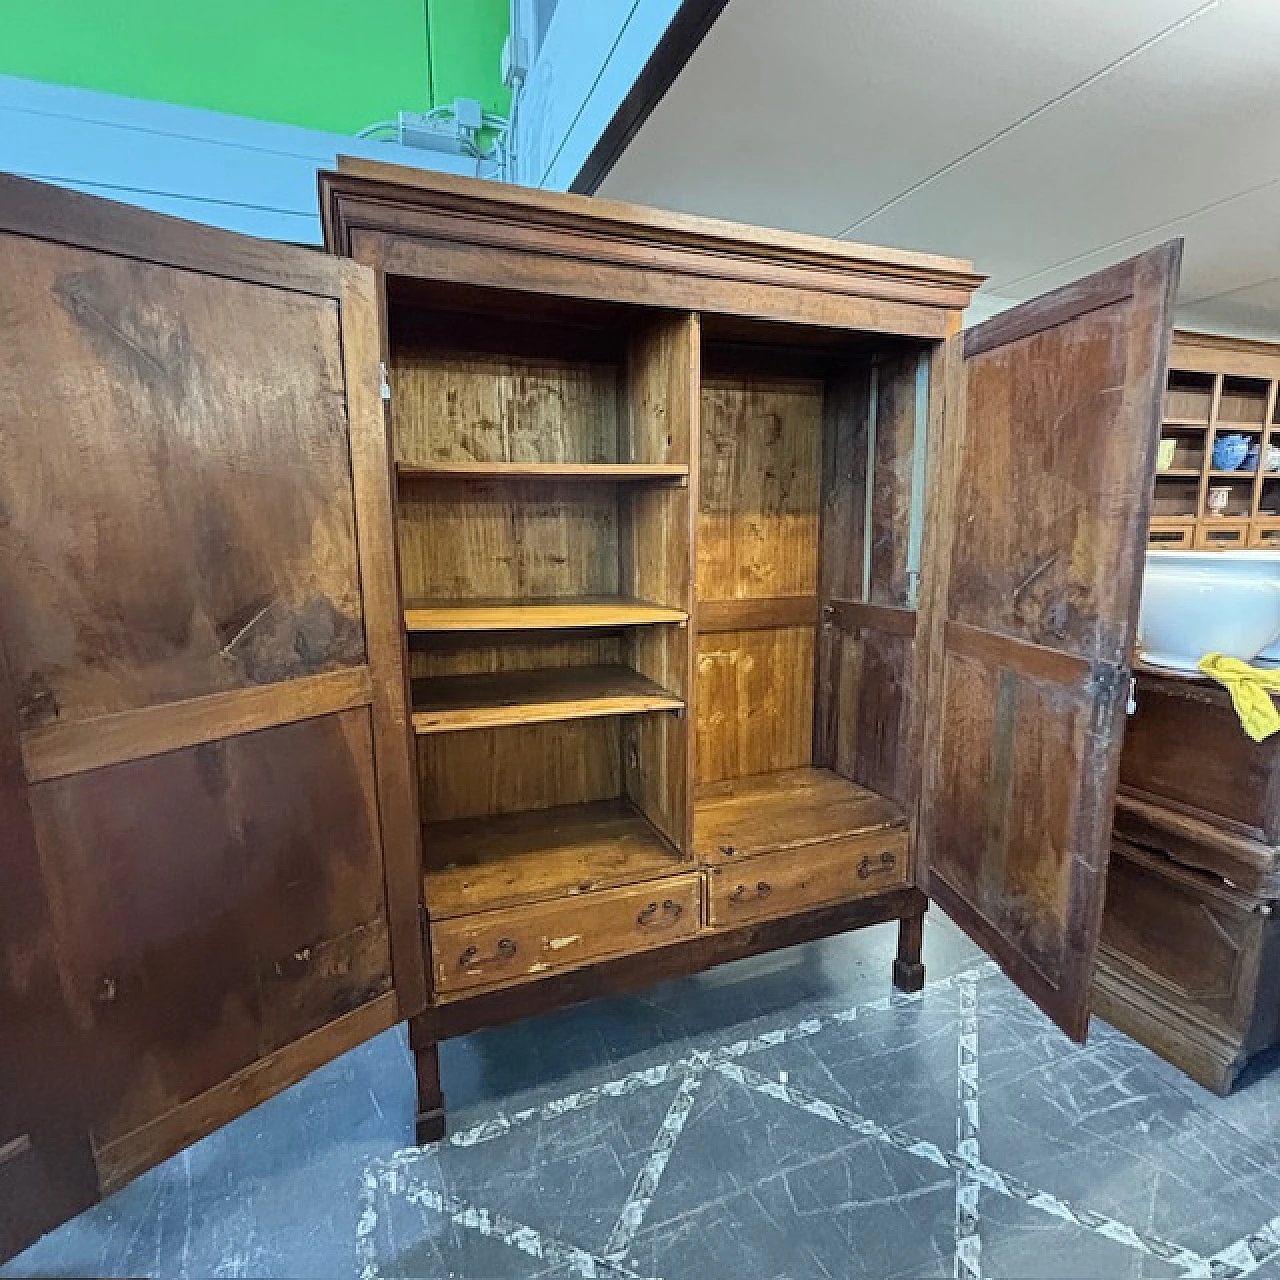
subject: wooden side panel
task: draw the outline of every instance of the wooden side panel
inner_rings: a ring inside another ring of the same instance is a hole
[[[393,346],[391,370],[395,455],[398,462],[423,464],[433,462],[619,462],[618,368],[605,363],[524,359],[478,353],[443,352],[406,343]]]
[[[817,590],[819,503],[823,415],[823,385],[811,379],[714,378],[703,382],[696,596],[710,607],[718,602],[814,598]],[[813,757],[814,627],[790,625],[744,630],[719,630],[699,635],[696,703],[698,783],[809,764]]]
[[[414,481],[402,484],[398,511],[401,569],[405,602],[474,599],[527,599],[618,594],[618,493],[615,485],[537,479],[499,482],[468,480]]]
[[[915,350],[885,355],[832,381],[829,387],[824,457],[819,597],[822,609],[815,711],[815,760],[913,810],[918,774],[913,738],[915,690],[914,600],[922,534],[925,468],[917,452],[926,449],[928,377],[921,377],[921,356]]]
[[[698,437],[699,328],[696,315],[662,317],[638,326],[632,335],[627,364],[625,417],[627,436],[620,451],[634,462],[690,464],[695,472],[688,486],[677,488],[638,486],[623,495],[621,580],[624,594],[693,612],[696,467],[693,446]],[[630,666],[686,701],[686,714],[630,716],[622,724],[622,762],[626,795],[678,851],[689,851],[692,819],[690,720],[688,710],[693,688],[694,641],[691,626],[635,628],[629,636]]]
[[[1098,942],[1132,643],[1134,637],[1180,245],[1176,242],[1012,310],[954,340],[949,361],[938,553],[927,618],[930,664],[924,784],[920,823],[930,893],[1070,1035],[1082,1040],[1087,1030],[1089,984]]]
[[[0,278],[9,282],[0,319],[5,375],[4,419],[16,428],[0,432],[0,606],[23,728],[75,720],[364,663],[365,647],[337,302],[0,233]]]
[[[921,435],[919,447],[924,448],[923,433],[919,433],[918,396],[922,392],[917,375],[920,357],[914,350],[882,358],[877,367],[876,447],[873,465],[869,578],[869,603],[901,608],[911,606],[913,588],[910,578],[913,485],[918,479],[916,472],[917,433]]]

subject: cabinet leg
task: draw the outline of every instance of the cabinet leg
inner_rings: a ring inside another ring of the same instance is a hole
[[[417,1087],[416,1142],[421,1145],[443,1140],[446,1130],[444,1101],[439,1072],[439,1043],[417,1035],[414,1023],[410,1022],[410,1045],[414,1055]]]
[[[923,935],[923,914],[902,918],[899,922],[899,934],[897,956],[893,965],[893,984],[899,990],[906,993],[918,992],[924,987],[925,971],[921,958]]]

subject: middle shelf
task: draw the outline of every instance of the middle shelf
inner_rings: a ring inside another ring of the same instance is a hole
[[[425,601],[406,605],[404,612],[405,627],[409,633],[568,630],[662,624],[684,624],[689,616],[683,610],[618,595],[522,601],[491,600]]]
[[[631,668],[612,664],[419,678],[412,681],[414,731],[421,735],[659,711],[680,711],[684,701]]]

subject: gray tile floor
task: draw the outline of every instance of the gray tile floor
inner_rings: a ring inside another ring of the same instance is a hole
[[[445,1144],[412,1146],[413,1080],[402,1028],[350,1054],[133,1184],[0,1269],[0,1276],[67,1275],[335,1277],[732,1277],[1244,1277],[1280,1280],[1280,1071],[1265,1061],[1233,1098],[1220,1101],[1100,1022],[1085,1049],[1069,1043],[936,911],[925,928],[929,984],[920,996],[891,995],[888,979],[895,930],[887,926],[745,962],[629,998],[598,1003],[448,1044],[441,1055],[452,1129]]]

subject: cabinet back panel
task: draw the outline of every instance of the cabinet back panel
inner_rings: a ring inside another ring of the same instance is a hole
[[[697,731],[697,780],[699,784],[807,765],[813,760],[813,721],[814,631],[812,627],[792,627],[768,630],[707,633],[698,638]]]
[[[818,380],[716,376],[702,386],[696,593],[699,600],[713,601],[813,597],[817,589],[819,494],[823,413],[823,384]],[[812,754],[814,628],[788,626],[773,629],[716,631],[699,636],[697,659],[697,781],[701,783],[811,764]]]
[[[622,790],[619,717],[606,718],[427,736],[417,741],[422,818],[427,822],[509,813],[618,797]],[[427,867],[432,866],[430,848],[423,853]]]
[[[502,644],[466,643],[433,644],[409,650],[409,669],[412,678],[464,675],[511,671],[527,671],[582,666],[614,665],[627,662],[623,638],[615,635],[574,637],[545,641],[520,640]]]
[[[395,457],[400,462],[617,462],[618,456],[618,368],[610,364],[435,351],[411,348],[394,350],[391,371]]]
[[[432,481],[402,483],[398,515],[404,600],[521,599],[616,594],[619,588],[618,495],[614,485],[557,481]]]
[[[0,236],[0,277],[25,283],[9,292],[0,322],[7,377],[0,407],[0,605],[6,620],[5,642],[24,728],[69,722],[363,663],[365,654],[341,340],[334,301],[9,236]],[[265,362],[266,350],[288,353],[284,361]]]
[[[713,600],[812,595],[816,592],[819,478],[822,429],[823,386],[816,380],[715,379],[703,383],[697,571],[697,598]]]

